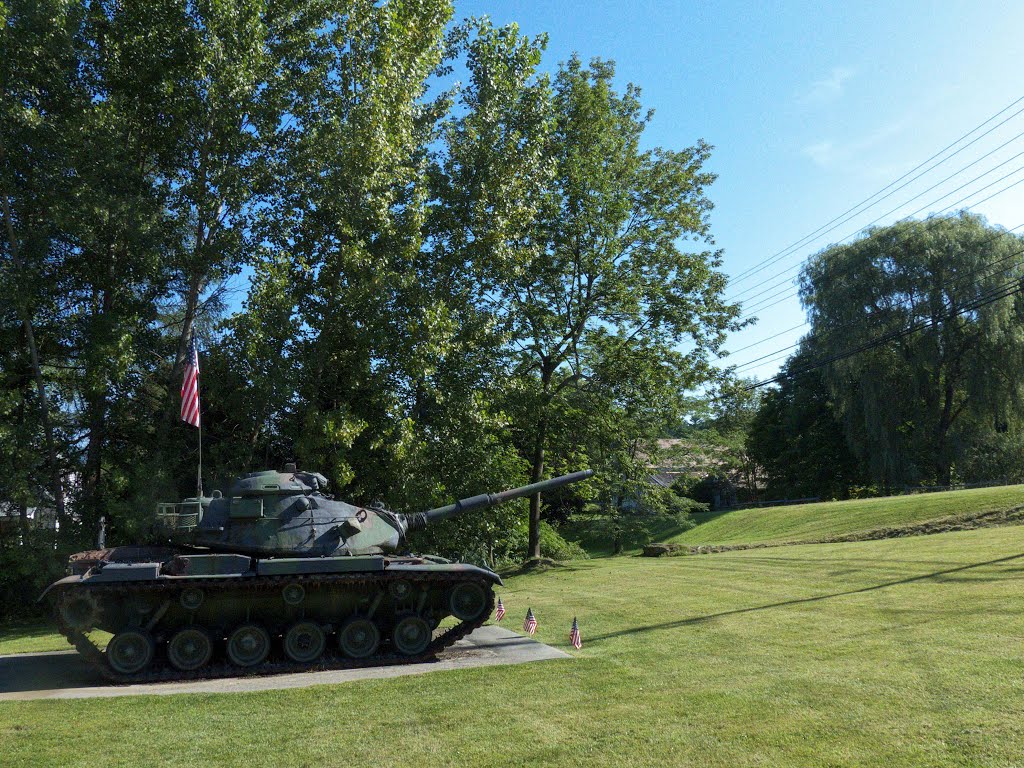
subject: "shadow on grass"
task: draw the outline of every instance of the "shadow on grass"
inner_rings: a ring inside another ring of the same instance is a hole
[[[721,517],[740,510],[732,509],[722,509],[701,513],[691,513],[690,518],[692,520],[699,526],[712,521]]]
[[[587,560],[559,561],[549,560],[541,558],[542,562],[528,561],[518,566],[500,570],[499,575],[504,578],[546,574],[553,571],[566,572],[572,572],[583,570],[578,564]]]
[[[626,635],[661,630],[668,630],[701,623],[724,617],[762,611],[770,609],[822,601],[834,598],[870,592],[895,586],[933,579],[938,579],[949,574],[959,573],[982,567],[1013,561],[1024,558],[1024,553],[937,571],[907,578],[889,581],[867,587],[805,598],[800,598],[699,616],[664,623],[633,628],[591,637],[590,642],[598,641]],[[988,577],[987,581],[999,581],[1007,578]],[[974,579],[970,581],[979,581],[983,579]],[[946,582],[952,579],[941,579]]]
[[[636,552],[651,542],[671,539],[691,529],[693,525],[689,518],[681,518],[671,515],[624,515],[615,522],[619,528],[617,534],[620,552],[614,552],[612,523],[608,519],[597,516],[584,517],[580,516],[559,528],[559,533],[583,547],[592,559],[608,558]]]

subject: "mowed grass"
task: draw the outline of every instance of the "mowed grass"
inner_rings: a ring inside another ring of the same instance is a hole
[[[53,621],[37,620],[16,620],[0,624],[0,655],[67,650],[73,648],[63,636],[55,632]]]
[[[1006,510],[1024,505],[1024,485],[963,490],[880,498],[737,510],[694,515],[692,519],[699,524],[692,529],[676,533],[668,532],[667,541],[685,544],[723,544],[808,541],[859,533],[883,527],[907,526],[951,516]]]
[[[501,593],[514,629],[531,606],[540,620],[539,639],[566,649],[571,618],[578,614],[585,646],[570,659],[507,667],[473,669],[289,691],[58,701],[0,702],[2,765],[463,766],[1007,766],[1024,764],[1024,527],[1005,527],[883,541],[786,547],[677,558],[602,558],[511,579]]]

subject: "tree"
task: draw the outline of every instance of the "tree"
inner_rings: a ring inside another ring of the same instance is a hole
[[[448,211],[447,229],[437,242],[443,258],[466,265],[469,281],[479,286],[480,305],[502,332],[513,379],[504,408],[513,416],[520,447],[530,464],[530,481],[540,481],[546,472],[557,410],[574,389],[591,387],[602,360],[636,344],[644,353],[631,359],[653,367],[662,386],[678,392],[710,375],[708,357],[735,323],[737,310],[720,299],[726,278],[717,271],[719,255],[711,250],[688,251],[683,243],[710,244],[706,189],[714,177],[701,169],[711,150],[704,142],[680,151],[641,149],[641,137],[652,113],[642,111],[637,87],[615,92],[613,64],[595,59],[588,67],[575,57],[560,68],[552,83],[536,73],[543,41],[527,41],[513,28],[483,28],[469,51],[470,84],[462,95],[462,113],[448,122],[437,170],[439,203]],[[539,556],[540,498],[531,498],[528,555]],[[685,338],[693,347],[686,355],[676,351]]]
[[[735,487],[744,489],[747,500],[758,500],[759,465],[749,451],[748,442],[751,425],[761,405],[761,392],[749,387],[753,380],[735,379],[727,372],[705,397],[695,398],[687,403],[686,421],[672,426],[671,436],[683,438],[683,443],[671,450],[666,459],[677,462],[685,461],[702,475],[709,478],[724,476]],[[693,481],[688,479],[683,485]]]
[[[20,329],[4,349],[21,352],[5,360],[4,371],[10,373],[8,394],[19,402],[17,421],[22,430],[21,446],[39,444],[42,461],[27,460],[3,474],[22,478],[22,489],[36,488],[33,475],[41,467],[48,476],[49,499],[65,527],[70,520],[65,511],[67,460],[67,442],[61,434],[61,414],[67,404],[53,378],[54,364],[62,364],[65,354],[51,332],[55,316],[59,313],[66,285],[58,271],[72,243],[64,229],[68,222],[69,203],[75,192],[68,170],[79,144],[78,116],[88,103],[88,93],[78,64],[84,49],[82,34],[84,10],[76,4],[67,2],[13,2],[0,3],[0,258],[0,290],[12,299],[0,317],[5,326],[14,320]],[[28,437],[41,432],[41,443]],[[31,381],[33,393],[25,388]]]
[[[394,481],[394,457],[407,442],[411,392],[410,376],[430,354],[436,334],[446,333],[447,318],[433,307],[422,272],[431,267],[421,249],[425,186],[423,157],[433,129],[425,82],[441,61],[450,5],[444,0],[377,5],[353,1],[332,6],[315,37],[303,44],[287,96],[288,125],[282,136],[288,150],[274,153],[269,166],[275,180],[269,192],[275,202],[256,225],[260,244],[249,317],[234,325],[236,344],[249,345],[257,337],[277,342],[260,353],[287,358],[277,369],[291,371],[288,398],[263,400],[254,432],[272,416],[281,431],[279,447],[303,464],[318,465],[336,486],[357,497],[381,498]]]
[[[887,487],[904,483],[928,482],[947,485],[967,446],[1007,421],[1007,412],[1019,412],[1021,397],[1019,370],[1024,362],[1024,305],[1015,289],[1024,270],[1019,257],[1023,241],[1005,230],[987,225],[980,216],[963,213],[872,229],[852,244],[832,247],[811,258],[801,274],[801,297],[810,317],[814,354],[820,361],[836,357],[821,373],[854,452],[877,482]],[[843,354],[862,345],[864,350],[849,356]]]
[[[769,499],[814,497],[845,498],[851,486],[867,480],[848,444],[843,424],[836,416],[833,400],[820,369],[798,372],[814,363],[816,355],[806,346],[789,359],[783,367],[779,384],[763,394],[746,436],[746,450],[752,461],[763,471],[767,484],[766,492]]]

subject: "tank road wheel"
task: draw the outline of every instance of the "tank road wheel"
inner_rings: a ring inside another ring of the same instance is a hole
[[[486,591],[478,582],[464,582],[453,587],[449,594],[449,607],[453,615],[461,621],[472,621],[480,617],[486,609],[488,604]]]
[[[109,665],[115,672],[125,675],[131,675],[142,671],[152,660],[154,653],[154,642],[148,633],[140,629],[130,629],[115,634],[107,644],[105,654]]]
[[[197,587],[189,587],[182,591],[179,597],[179,601],[182,607],[189,611],[194,611],[199,609],[203,604],[205,597],[203,590]]]
[[[59,604],[59,610],[60,616],[66,625],[73,629],[84,632],[94,627],[99,618],[99,606],[94,595],[87,591],[81,590],[73,592],[64,592]]]
[[[209,635],[206,631],[193,627],[186,627],[173,635],[167,646],[167,656],[172,666],[181,671],[189,672],[198,669],[206,664],[212,656],[213,645]]]
[[[372,620],[362,617],[355,617],[348,620],[338,632],[338,644],[341,651],[348,657],[359,659],[371,656],[377,651],[380,640],[380,632],[377,626]]]
[[[428,646],[432,638],[432,632],[430,627],[424,619],[415,615],[407,615],[399,620],[392,633],[392,641],[397,651],[405,655],[413,656],[422,653]]]
[[[302,621],[294,624],[289,628],[284,637],[284,651],[291,660],[300,663],[307,663],[315,661],[323,652],[326,646],[326,637],[324,632],[318,624],[308,621]]]
[[[411,597],[413,593],[413,586],[409,581],[403,580],[397,580],[389,583],[388,588],[389,592],[396,602],[401,602]]]
[[[286,585],[282,590],[282,598],[286,604],[293,606],[297,606],[301,604],[305,597],[305,590],[301,583],[293,582]]]
[[[259,664],[266,659],[270,651],[271,641],[268,633],[262,626],[250,623],[241,625],[232,631],[227,639],[227,655],[231,662],[240,667],[251,667]]]

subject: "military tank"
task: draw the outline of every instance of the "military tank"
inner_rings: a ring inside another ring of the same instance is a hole
[[[588,470],[497,493],[474,496],[423,512],[403,515],[378,505],[362,507],[331,498],[323,475],[287,465],[283,471],[257,471],[237,480],[226,496],[219,492],[157,507],[156,522],[167,546],[119,546],[78,553],[69,559],[69,575],[49,586],[42,596],[51,600],[59,629],[87,660],[113,681],[129,682],[412,662],[427,659],[480,626],[490,615],[500,577],[489,569],[427,555],[400,554],[409,532],[451,517],[583,480],[593,473]],[[98,629],[112,634],[103,651],[87,634]]]

